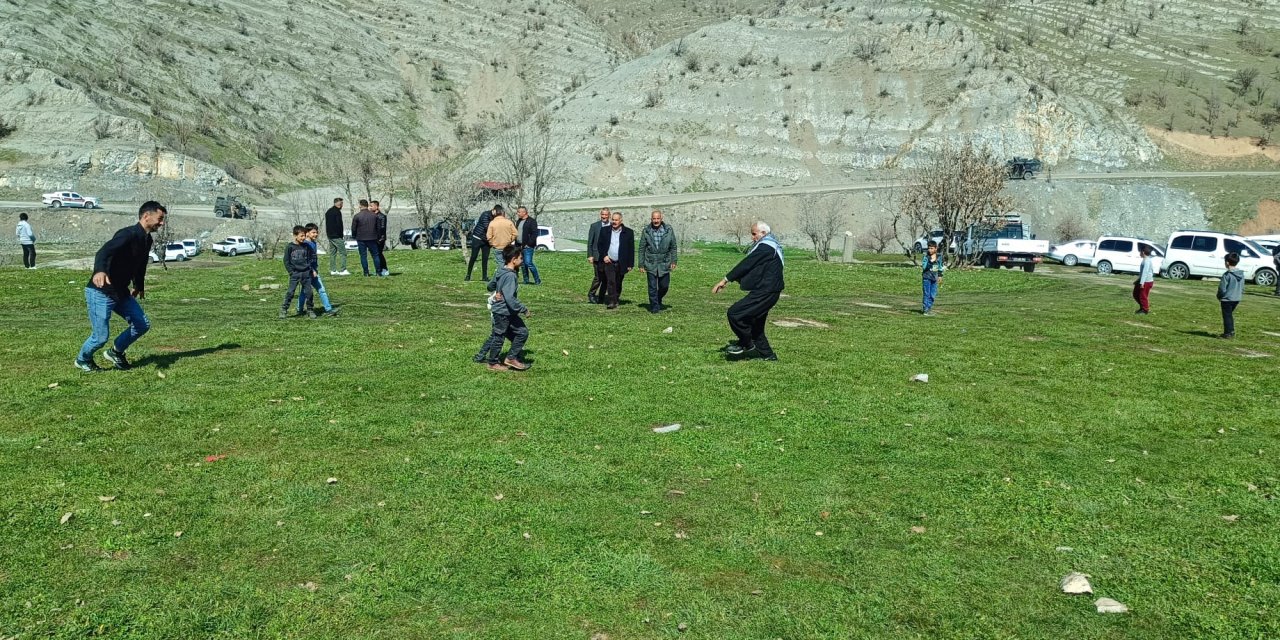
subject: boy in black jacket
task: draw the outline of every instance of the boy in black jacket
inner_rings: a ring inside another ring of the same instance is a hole
[[[313,308],[312,280],[316,274],[311,265],[313,260],[311,250],[305,241],[306,229],[302,226],[298,225],[293,228],[293,242],[286,246],[283,261],[289,276],[289,285],[278,317],[283,319],[288,317],[288,311],[296,289],[301,284],[301,295],[305,305],[307,315],[311,320],[317,317]]]

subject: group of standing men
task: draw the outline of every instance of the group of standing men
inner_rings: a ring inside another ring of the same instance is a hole
[[[605,208],[600,211],[599,221],[588,228],[588,259],[593,268],[593,278],[588,294],[588,304],[604,303],[608,309],[617,309],[625,276],[634,269],[637,261],[634,231],[623,224],[623,214]],[[676,269],[678,257],[678,243],[674,229],[665,222],[661,211],[655,209],[651,214],[651,220],[641,233],[639,252],[639,270],[648,276],[648,311],[659,314],[663,308],[662,302],[669,290],[671,272]]]
[[[541,285],[541,277],[534,260],[539,233],[537,222],[525,206],[518,206],[516,222],[512,222],[506,215],[502,204],[495,204],[492,209],[481,213],[468,235],[470,253],[465,281],[471,281],[477,257],[481,257],[482,279],[489,281],[488,269],[491,252],[494,260],[495,276],[499,274],[504,265],[503,254],[508,247],[517,247],[521,257],[520,266],[524,284]]]
[[[369,277],[375,273],[382,278],[390,275],[386,259],[386,246],[388,222],[386,214],[381,210],[379,201],[362,199],[358,201],[361,208],[353,218],[351,228],[351,235],[356,241],[364,277]],[[342,211],[344,204],[344,198],[335,198],[332,207],[325,212],[326,235],[329,241],[330,275],[339,276],[351,275],[347,269],[347,250],[345,242],[345,232]],[[373,273],[369,270],[372,261]]]

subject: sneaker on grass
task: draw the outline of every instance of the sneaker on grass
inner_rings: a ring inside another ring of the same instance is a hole
[[[104,356],[110,361],[116,369],[123,370],[127,370],[132,367],[124,353],[116,352],[113,348],[109,348],[104,352]]]
[[[77,358],[74,361],[75,366],[82,371],[88,373],[94,373],[103,371],[104,369],[100,367],[93,361],[83,361]]]
[[[523,371],[529,369],[531,366],[515,358],[508,357],[503,364],[511,369],[518,371]]]

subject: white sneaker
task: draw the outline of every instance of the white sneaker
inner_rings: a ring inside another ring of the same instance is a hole
[[[349,271],[344,269],[336,275],[344,276],[348,276],[351,275]]]
[[[330,270],[330,274],[331,276],[335,276],[339,275],[339,272]]]

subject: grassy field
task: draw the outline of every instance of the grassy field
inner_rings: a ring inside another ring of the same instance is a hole
[[[340,318],[275,320],[281,292],[257,287],[284,281],[278,263],[207,257],[151,274],[146,308],[155,326],[131,351],[136,370],[83,376],[70,363],[88,331],[82,290],[86,272],[0,270],[2,343],[0,458],[0,637],[584,638],[1259,638],[1280,636],[1280,541],[1276,358],[1280,351],[1280,301],[1251,285],[1237,315],[1239,340],[1221,342],[1213,282],[1156,282],[1151,317],[1135,318],[1126,275],[1106,278],[1060,267],[1024,272],[959,271],[947,275],[934,319],[917,315],[919,276],[893,264],[820,265],[800,253],[789,256],[787,293],[772,317],[809,320],[826,326],[769,327],[781,362],[728,362],[717,350],[731,337],[722,315],[741,292],[711,296],[708,289],[738,258],[728,249],[706,248],[680,263],[668,312],[654,317],[633,303],[613,312],[583,304],[589,274],[581,253],[541,257],[544,286],[520,289],[531,310],[530,371],[494,373],[470,361],[489,329],[480,282],[462,284],[455,253],[394,252],[392,279],[329,278]],[[1073,570],[1092,575],[1095,597],[1062,595],[1057,580]],[[1100,595],[1129,605],[1128,615],[1099,615],[1091,602]],[[628,278],[624,299],[643,300],[639,274]],[[674,421],[684,428],[661,436],[650,428]]]

